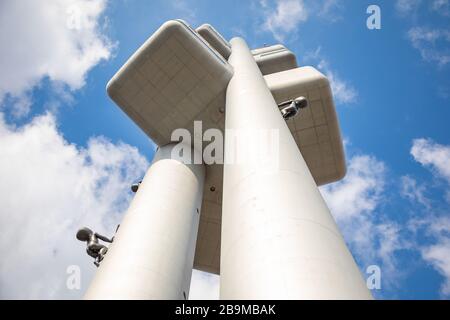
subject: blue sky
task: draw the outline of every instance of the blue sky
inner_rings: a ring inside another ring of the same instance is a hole
[[[0,251],[5,258],[0,263],[0,298],[77,298],[82,295],[94,271],[82,248],[73,238],[74,230],[83,222],[109,234],[120,220],[131,198],[128,184],[142,176],[152,158],[155,146],[107,96],[105,90],[106,83],[135,50],[165,21],[174,18],[183,18],[195,27],[206,22],[210,23],[226,37],[243,36],[252,48],[282,42],[296,54],[300,65],[313,65],[329,77],[332,84],[347,155],[348,174],[344,181],[320,188],[364,275],[368,265],[379,265],[382,272],[382,289],[373,291],[374,297],[388,299],[448,299],[450,295],[450,72],[450,2],[446,0],[345,1],[341,0],[164,1],[100,0],[28,1],[3,1],[0,5],[0,41],[5,44],[0,53],[0,131]],[[191,297],[217,297],[218,278],[195,272]],[[68,290],[65,286],[68,265],[79,265],[83,273],[81,290]],[[377,4],[381,10],[381,30],[369,30],[366,26],[367,6]],[[17,231],[26,236],[16,240]]]

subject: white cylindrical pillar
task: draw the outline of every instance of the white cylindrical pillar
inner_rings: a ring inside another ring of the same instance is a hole
[[[86,294],[84,299],[187,299],[189,291],[201,207],[205,170],[203,165],[189,165],[173,159],[171,155],[173,144],[159,148],[152,163],[139,188],[119,229]]]
[[[234,68],[234,75],[227,89],[225,126],[227,131],[225,153],[221,247],[220,280],[220,299],[372,299],[371,295],[359,270],[343,239],[283,118],[244,40],[235,37],[232,42],[232,52],[229,62]],[[267,165],[248,154],[249,146],[243,139],[249,140],[267,150],[273,161]],[[243,153],[252,157],[237,160]],[[269,138],[278,137],[275,142]]]

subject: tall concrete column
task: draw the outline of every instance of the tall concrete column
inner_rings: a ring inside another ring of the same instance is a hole
[[[86,294],[84,299],[184,299],[188,297],[201,207],[204,178],[204,165],[187,165],[171,158],[172,144],[160,148],[157,152],[154,159],[137,192],[110,248],[100,266]]]
[[[227,93],[225,126],[236,143],[231,143],[230,136],[226,136],[225,155],[222,226],[220,278],[220,299],[372,299],[360,272],[341,235],[285,122],[244,40],[236,38],[231,41],[232,53],[229,62],[234,68],[234,75],[228,87]],[[276,165],[267,166],[256,161],[233,161],[233,155],[246,154],[249,146],[241,139],[249,139],[257,143],[269,144],[269,138],[264,142],[264,134],[271,130],[278,132],[279,142]]]

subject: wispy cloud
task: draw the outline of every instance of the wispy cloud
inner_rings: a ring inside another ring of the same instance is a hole
[[[322,50],[319,46],[315,51],[307,52],[304,58],[308,63],[312,63],[316,65],[318,69],[322,71],[327,77],[330,82],[331,87],[337,104],[348,104],[355,103],[357,100],[358,94],[355,88],[350,84],[346,81],[342,79],[338,73],[330,67],[330,64],[326,58],[322,54]]]
[[[401,185],[400,191],[401,195],[410,201],[415,202],[423,206],[428,209],[430,209],[431,205],[430,201],[426,195],[425,196],[426,190],[426,185],[420,185],[412,176],[407,175],[400,178],[400,187]]]
[[[436,240],[432,245],[423,247],[421,251],[423,258],[431,264],[445,279],[441,287],[441,292],[444,297],[450,296],[450,236],[449,238],[450,230],[450,218],[443,218],[430,222],[429,231]]]
[[[439,67],[445,66],[450,63],[450,30],[444,29],[433,29],[422,27],[414,27],[409,30],[407,35],[413,47],[419,51],[423,59],[428,62],[437,63]]]
[[[439,177],[441,177],[446,180],[450,186],[450,146],[439,144],[430,139],[421,138],[413,141],[413,145],[411,149],[411,154],[415,160],[424,166],[429,168]]]
[[[419,251],[424,261],[436,270],[443,277],[443,281],[440,292],[442,297],[446,298],[450,297],[450,219],[448,216],[448,207],[446,213],[443,215],[436,214],[436,209],[429,208],[421,212],[420,216],[410,220],[407,224],[408,228],[413,232],[413,237],[409,238],[410,243],[414,241],[414,248]],[[420,234],[426,235],[427,241],[418,241],[417,239]]]
[[[396,10],[402,15],[406,15],[410,14],[418,9],[422,1],[423,0],[397,0],[395,4]]]
[[[322,63],[318,65],[319,69],[323,69],[330,82],[333,93],[336,99],[338,104],[348,104],[355,103],[358,95],[356,91],[352,86],[342,79],[340,77],[337,73],[329,68],[327,62],[322,60]]]
[[[275,3],[265,0],[261,0],[260,3],[265,13],[263,27],[266,30],[270,31],[277,40],[281,42],[285,40],[286,35],[296,30],[300,24],[308,19],[308,14],[303,0],[276,0]]]
[[[439,27],[431,27],[420,22],[424,19],[424,12],[432,12],[444,17],[450,16],[450,0],[434,0],[430,1],[414,0],[396,0],[396,9],[403,17],[408,18],[413,23],[407,33],[407,37],[413,47],[418,50],[423,60],[430,63],[434,63],[441,67],[448,65],[450,62],[450,29]]]
[[[338,183],[327,186],[322,188],[325,197],[335,217],[339,220],[347,220],[361,215],[365,213],[371,213],[378,206],[384,186],[385,167],[383,163],[372,157],[364,155],[354,157],[349,161],[348,168],[348,172],[344,180]]]
[[[315,3],[320,5],[318,11],[318,16],[326,19],[329,21],[334,22],[338,21],[342,19],[341,13],[343,6],[342,1],[340,0],[325,0],[320,4],[320,0],[318,3]]]
[[[432,10],[444,16],[450,16],[450,0],[433,0],[431,4],[431,6]]]
[[[382,268],[384,284],[392,285],[395,279],[400,275],[396,270],[397,261],[395,257],[395,252],[406,247],[405,243],[400,232],[401,228],[391,220],[380,218],[379,212],[381,205],[386,199],[384,194],[386,181],[386,167],[384,163],[372,156],[366,155],[356,155],[349,160],[347,176],[341,182],[321,187],[321,191],[346,240],[350,247],[352,252],[360,263],[360,267],[376,264]]]
[[[263,24],[262,26],[264,30],[271,32],[276,40],[283,42],[297,37],[299,33],[301,24],[306,22],[312,17],[319,17],[325,19],[329,22],[335,22],[341,20],[341,13],[343,5],[341,0],[259,0],[259,4],[262,11]]]
[[[170,2],[169,2],[174,10],[178,14],[179,18],[186,20],[189,24],[194,24],[198,23],[197,20],[197,13],[195,9],[195,5],[186,1],[187,0],[170,0]]]
[[[431,264],[444,278],[444,282],[441,288],[441,292],[444,297],[450,296],[450,219],[448,216],[448,205],[443,209],[432,207],[428,204],[432,201],[426,197],[424,192],[425,186],[414,183],[408,182],[409,188],[410,199],[419,203],[425,203],[425,210],[423,210],[423,215],[411,221],[412,228],[416,233],[418,228],[423,228],[430,239],[431,237],[431,244],[419,244],[418,247],[424,260]],[[450,203],[450,192],[448,191],[450,186],[450,146],[439,144],[430,139],[422,139],[413,140],[413,144],[410,152],[414,159],[427,169],[431,171],[436,178],[441,179],[445,181],[446,199],[447,204]],[[444,215],[438,213],[442,210],[447,214]]]

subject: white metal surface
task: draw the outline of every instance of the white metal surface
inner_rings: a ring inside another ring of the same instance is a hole
[[[199,27],[196,30],[210,45],[226,59],[228,59],[231,53],[231,46],[228,41],[223,38],[220,33],[216,31],[214,27],[209,24],[204,24]]]
[[[171,159],[172,144],[160,148],[156,154],[154,160],[137,192],[110,248],[100,266],[86,294],[84,299],[184,299],[188,297],[194,257],[195,244],[200,216],[204,178],[204,165],[186,165],[177,160]]]
[[[251,50],[252,55],[255,56],[265,53],[282,50],[286,49],[287,48],[283,45],[281,44],[277,44],[275,45],[267,46],[263,46],[263,47]]]
[[[204,133],[209,127],[224,130],[225,120],[225,91],[233,72],[231,67],[213,47],[214,41],[207,43],[183,21],[175,20],[164,23],[121,68],[108,84],[108,94],[152,140],[159,145],[164,145],[170,142],[171,133],[178,128],[185,128],[192,131],[193,120],[201,120]],[[307,68],[296,68],[296,62],[288,67],[294,69],[264,76],[277,102],[281,102],[297,95],[304,95],[313,102],[296,117],[287,122],[290,129],[317,183],[322,184],[340,179],[345,173],[344,154],[340,148],[342,144],[329,85],[320,73]],[[201,221],[200,222],[194,264],[198,270],[220,274],[220,239],[222,204],[223,165],[208,165],[206,169]],[[254,56],[286,51],[283,44],[261,48],[251,51]],[[206,24],[196,30],[211,34],[215,33]],[[187,87],[193,90],[185,91]]]
[[[262,74],[266,75],[292,69],[298,67],[296,57],[293,52],[292,52],[282,45],[275,45],[273,46],[265,47],[253,50],[252,53],[257,64]]]
[[[203,126],[205,130],[209,127],[219,127],[223,120],[223,113],[219,111],[224,105],[224,99],[226,87],[232,75],[232,69],[224,58],[202,38],[191,27],[181,20],[172,20],[165,23],[134,53],[109,82],[107,88],[108,94],[135,123],[159,146],[170,143],[171,134],[175,128],[186,128],[192,130],[194,120],[203,120]]]
[[[220,299],[370,299],[371,295],[323,199],[286,123],[282,118],[275,102],[244,40],[236,38],[231,41],[232,51],[229,61],[234,68],[234,75],[228,86],[225,125],[228,130],[249,130],[256,140],[261,131],[273,129],[279,131],[279,165],[276,169],[249,162],[242,164],[224,164],[224,179],[222,225],[222,242],[220,268]],[[227,143],[225,149],[226,157],[229,152],[245,152],[238,142],[231,151]]]
[[[299,115],[287,121],[288,126],[317,184],[322,185],[342,179],[346,173],[345,155],[337,116],[330,84],[327,78],[313,67],[302,67],[264,76],[264,78],[276,102],[279,103],[303,96],[308,99],[308,107],[301,111]]]

